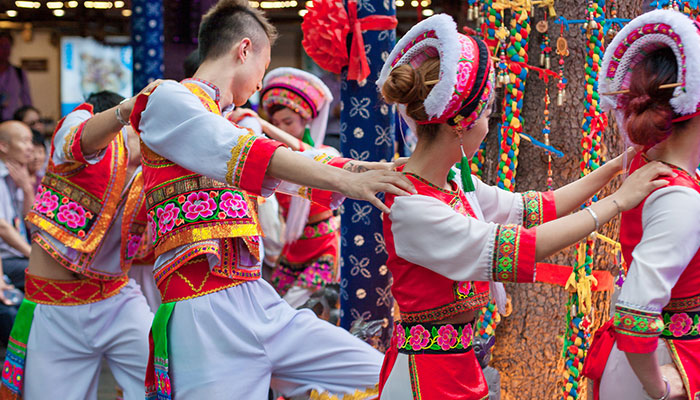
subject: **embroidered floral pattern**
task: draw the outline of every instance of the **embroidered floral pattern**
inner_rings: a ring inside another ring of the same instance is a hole
[[[469,349],[473,336],[473,328],[471,324],[408,324],[396,323],[394,333],[394,341],[399,351],[410,354],[419,353],[446,353],[462,352]]]
[[[515,225],[499,225],[496,234],[495,247],[493,259],[493,276],[495,281],[506,282],[517,282],[517,273],[520,235],[519,226]]]
[[[463,281],[461,282],[457,282],[454,284],[455,288],[455,297],[459,300],[466,298],[473,294],[471,291],[472,285],[470,281]]]
[[[59,201],[58,196],[52,193],[48,190],[44,190],[40,195],[36,196],[33,207],[39,212],[43,214],[51,213],[58,208]]]
[[[65,224],[68,228],[77,229],[85,227],[86,223],[86,210],[77,203],[69,201],[65,201],[66,204],[61,205],[56,216],[58,221]]]
[[[225,214],[226,216],[234,218],[241,218],[246,216],[248,212],[248,206],[246,200],[238,193],[229,192],[225,192],[221,195],[220,204],[221,209]]]
[[[315,291],[331,283],[337,282],[337,276],[335,267],[336,261],[335,257],[329,255],[325,255],[314,259],[307,263],[299,264],[293,264],[288,262],[284,256],[279,259],[278,266],[273,271],[270,282],[280,295],[284,295],[293,286],[308,288]]]
[[[313,239],[321,237],[334,232],[338,229],[338,225],[337,221],[335,217],[331,217],[331,218],[311,224],[309,224],[304,228],[302,236],[298,239]]]
[[[176,205],[172,203],[168,203],[162,208],[156,210],[156,215],[158,219],[158,226],[160,234],[164,234],[172,230],[176,223],[178,217],[180,213],[180,209]]]
[[[665,337],[670,338],[695,339],[700,338],[700,312],[668,312],[664,311],[662,316],[665,327],[662,334]]]
[[[613,318],[613,324],[617,332],[626,335],[638,337],[651,337],[660,335],[664,329],[664,322],[659,313],[645,312],[618,306]]]
[[[206,218],[212,216],[217,207],[217,203],[210,197],[209,193],[203,191],[190,193],[182,205],[182,210],[188,220],[196,220],[200,218]],[[217,192],[213,192],[214,197]]]
[[[130,237],[126,247],[127,249],[127,258],[131,259],[135,256],[139,248],[140,243],[141,239],[141,236],[135,235]]]

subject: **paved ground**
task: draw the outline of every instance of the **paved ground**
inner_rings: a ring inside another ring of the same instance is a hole
[[[98,390],[98,400],[113,400],[117,399],[116,386],[116,382],[106,362],[103,359]]]

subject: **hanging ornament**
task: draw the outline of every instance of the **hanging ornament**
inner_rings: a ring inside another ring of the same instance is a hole
[[[538,22],[536,26],[537,31],[543,35],[543,39],[541,45],[540,62],[540,66],[546,69],[550,69],[551,65],[551,57],[550,55],[552,50],[549,35],[548,33],[549,23],[547,19],[547,12],[545,11],[544,15],[544,19]]]
[[[610,7],[610,18],[613,20],[617,19],[617,9],[616,0],[611,0]],[[607,33],[609,41],[610,40],[611,40],[615,37],[618,32],[618,29],[616,28],[616,24],[611,24],[610,28]]]
[[[542,131],[545,145],[550,146],[550,140],[549,136],[551,132],[551,122],[549,118],[550,111],[549,110],[550,100],[548,82],[545,81],[545,89],[544,102],[545,106],[544,111],[543,127]],[[553,190],[553,174],[551,166],[552,162],[551,152],[548,151],[547,154],[548,161],[547,172],[547,185],[549,191]]]
[[[564,75],[565,63],[564,58],[569,55],[568,44],[567,40],[563,37],[564,27],[562,24],[560,32],[560,36],[557,40],[556,48],[557,46],[557,53],[559,56],[559,81],[557,85],[558,90],[557,99],[557,106],[561,106],[565,103],[567,80]]]

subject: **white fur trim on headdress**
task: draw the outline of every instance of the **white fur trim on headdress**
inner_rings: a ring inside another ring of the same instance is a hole
[[[462,51],[456,24],[450,15],[443,14],[437,14],[420,22],[410,29],[394,48],[385,62],[381,71],[377,84],[380,89],[386,81],[391,71],[394,67],[408,63],[419,53],[431,47],[437,50],[440,58],[440,70],[439,81],[432,89],[424,101],[425,110],[429,118],[440,117],[448,106],[457,82],[457,69]],[[434,31],[436,38],[424,39],[415,45],[411,44],[420,36],[429,31]],[[398,62],[392,65],[398,58]]]
[[[656,10],[644,14],[636,18],[629,23],[619,32],[608,46],[605,53],[599,78],[599,93],[605,93],[628,89],[630,72],[639,60],[640,51],[648,51],[657,47],[670,47],[676,56],[678,64],[678,82],[685,82],[684,86],[675,88],[673,98],[669,101],[676,113],[683,115],[695,112],[700,101],[700,36],[697,25],[684,14],[671,10]],[[603,96],[601,103],[602,110],[606,111],[617,108],[618,96]],[[664,23],[672,28],[668,33],[647,31],[643,31],[644,26],[651,26]],[[638,31],[632,44],[628,44],[628,37]]]

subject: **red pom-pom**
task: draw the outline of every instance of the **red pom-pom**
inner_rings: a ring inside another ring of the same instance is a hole
[[[348,52],[346,40],[350,30],[348,16],[342,2],[331,0],[313,0],[311,7],[307,7],[308,12],[304,16],[302,24],[303,37],[302,44],[306,52],[321,68],[334,73],[339,74],[344,66],[348,65]]]

